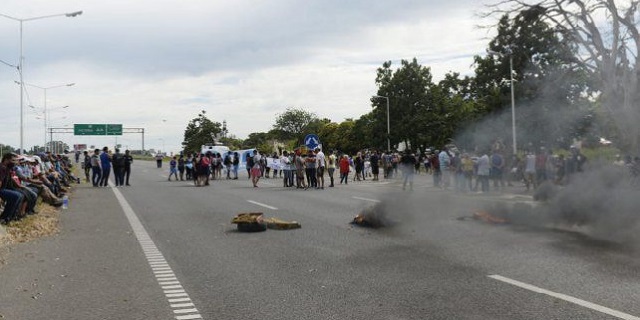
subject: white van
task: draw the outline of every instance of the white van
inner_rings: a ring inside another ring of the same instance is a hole
[[[229,147],[220,145],[202,145],[201,149],[201,153],[203,154],[207,154],[209,152],[213,154],[215,153],[219,153],[220,155],[224,155],[230,151]]]

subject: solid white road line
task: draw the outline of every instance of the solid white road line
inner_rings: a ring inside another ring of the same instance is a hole
[[[278,210],[278,208],[274,207],[264,204],[251,200],[246,200],[247,202],[260,206],[273,210]]]
[[[610,315],[625,320],[640,320],[640,318],[629,314],[612,309],[593,303],[570,296],[564,294],[551,291],[538,287],[522,282],[498,275],[490,275],[487,277],[500,281],[531,291],[538,293],[543,294],[559,299],[579,305],[586,308]]]
[[[367,201],[374,202],[378,203],[381,202],[380,200],[365,198],[354,196],[351,197],[355,199]]]
[[[203,319],[194,305],[187,309],[175,309],[185,307],[175,306],[171,303],[178,302],[191,302],[190,298],[179,282],[162,254],[157,248],[137,216],[127,201],[117,188],[111,187],[126,216],[135,235],[138,240],[141,247],[145,254],[150,267],[159,284],[165,281],[171,281],[176,283],[167,287],[176,288],[175,290],[164,290],[170,288],[162,287],[174,314],[184,314],[174,317],[179,320]],[[183,297],[180,301],[176,301],[168,298],[178,298]],[[162,267],[157,266],[162,264]]]

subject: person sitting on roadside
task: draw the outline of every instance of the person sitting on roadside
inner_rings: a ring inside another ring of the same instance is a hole
[[[19,165],[15,167],[16,175],[20,181],[22,186],[31,191],[38,197],[42,198],[44,202],[57,207],[62,206],[62,201],[55,196],[38,178],[33,176],[33,166],[35,163],[34,159],[22,157],[19,161]]]
[[[18,155],[14,153],[7,153],[2,156],[0,164],[0,198],[5,202],[4,209],[0,215],[0,224],[7,224],[12,221],[17,219],[20,215],[20,211],[24,208],[24,195],[21,193],[13,189],[12,185],[11,172],[16,163],[15,164]]]

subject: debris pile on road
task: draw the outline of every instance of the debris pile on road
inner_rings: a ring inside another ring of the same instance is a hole
[[[382,206],[377,205],[370,208],[364,210],[360,213],[355,216],[351,222],[352,224],[364,227],[373,228],[378,228],[390,226],[390,222],[385,216]]]
[[[254,232],[265,231],[266,229],[287,230],[301,228],[300,222],[292,221],[286,221],[276,218],[264,218],[263,213],[261,212],[251,212],[249,213],[239,213],[232,219],[231,223],[236,224],[239,231],[246,232]]]
[[[232,219],[231,223],[236,224],[239,231],[248,232],[257,232],[266,230],[266,223],[264,222],[263,213],[259,212],[251,212],[249,213],[239,213]]]
[[[291,222],[271,217],[273,218],[268,218],[263,220],[267,225],[267,229],[285,230],[301,228],[301,224],[295,221],[291,221]]]
[[[486,211],[476,211],[478,212],[474,212],[472,217],[475,219],[494,224],[504,224],[508,222],[505,218],[494,215]]]

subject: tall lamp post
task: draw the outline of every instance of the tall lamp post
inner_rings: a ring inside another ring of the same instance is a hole
[[[28,83],[24,83],[24,85],[30,86],[35,88],[42,89],[44,93],[43,111],[44,123],[44,135],[45,151],[49,151],[47,149],[47,122],[48,124],[47,119],[48,116],[47,111],[47,90],[56,88],[65,87],[70,87],[75,85],[75,83],[71,83],[52,86],[47,87],[43,87],[36,85]],[[62,108],[66,108],[69,106],[66,106]],[[16,83],[20,84],[17,80]],[[33,109],[33,106],[29,106],[32,107]]]
[[[514,81],[513,72],[513,53],[509,53],[510,78],[511,100],[511,104],[512,126],[512,136],[513,154],[516,155],[517,153],[516,125],[515,110]],[[488,50],[487,53],[491,55],[495,55],[500,57],[504,57],[505,55],[499,52]]]
[[[47,110],[45,107],[43,110],[43,114],[45,133],[45,151],[52,151],[48,149],[51,147],[47,146],[52,144],[53,139],[51,134],[49,145],[47,142],[46,135],[47,128],[50,127],[50,120],[51,122],[50,112],[56,110],[65,109],[69,107],[68,105],[66,106],[58,107]],[[36,109],[36,107],[31,105],[28,107],[35,109]],[[66,120],[66,117],[61,118]]]
[[[21,89],[20,96],[20,154],[22,155],[24,151],[24,81],[23,76],[24,72],[23,65],[24,56],[23,51],[23,23],[29,21],[62,16],[69,17],[75,17],[82,14],[82,11],[77,11],[75,12],[42,16],[27,18],[18,18],[0,13],[0,16],[16,21],[20,22],[20,54],[19,61],[20,89]]]
[[[390,144],[390,123],[389,104],[389,97],[385,96],[382,96],[374,95],[373,98],[382,98],[386,99],[386,103],[387,121],[387,152],[391,151]]]

